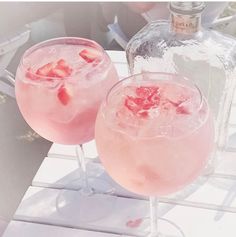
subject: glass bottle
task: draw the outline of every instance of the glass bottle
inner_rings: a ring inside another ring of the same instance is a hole
[[[236,84],[236,41],[231,37],[209,29],[204,29],[201,25],[201,14],[205,7],[204,2],[171,2],[169,6],[170,14],[170,21],[154,21],[148,24],[135,35],[129,42],[126,49],[126,54],[130,72],[132,74],[140,73],[145,71],[175,73],[185,76],[194,82],[200,89],[208,100],[215,119],[216,129],[216,143],[219,153],[224,150],[226,144],[227,128],[233,95]]]

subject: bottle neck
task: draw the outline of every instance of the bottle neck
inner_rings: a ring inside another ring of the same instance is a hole
[[[176,33],[187,34],[191,34],[195,33],[199,31],[201,26],[201,14],[189,15],[183,15],[171,12],[171,31]]]

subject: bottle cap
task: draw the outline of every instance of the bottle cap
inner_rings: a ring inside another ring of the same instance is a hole
[[[169,4],[169,8],[172,12],[184,15],[191,15],[201,13],[203,11],[205,7],[205,3],[203,2],[172,2]]]

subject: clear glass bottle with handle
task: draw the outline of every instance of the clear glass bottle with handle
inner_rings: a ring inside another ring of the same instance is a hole
[[[227,127],[233,95],[236,84],[236,42],[234,38],[209,29],[202,28],[201,23],[201,14],[204,9],[205,4],[201,2],[171,2],[169,6],[170,12],[170,21],[155,21],[148,24],[135,35],[127,45],[126,54],[130,72],[132,74],[148,71],[155,72],[157,71],[180,74],[192,80],[200,89],[208,100],[216,122],[216,143],[218,147],[218,151],[222,151],[226,145]]]

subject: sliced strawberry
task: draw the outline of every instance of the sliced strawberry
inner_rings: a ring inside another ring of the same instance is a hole
[[[190,112],[186,107],[182,106],[178,106],[176,109],[176,113],[179,114],[192,114]]]
[[[168,99],[166,100],[171,104],[176,107],[177,107],[183,102],[175,102]]]
[[[138,114],[139,116],[144,118],[148,117],[148,111],[139,111]]]
[[[152,105],[153,106],[157,107],[160,103],[160,101],[161,99],[159,94],[154,94],[150,96],[149,95],[148,100]]]
[[[137,88],[136,91],[137,96],[143,98],[143,97],[146,98],[152,97],[155,93],[156,95],[159,89],[158,87],[150,87],[152,86],[148,87],[141,86]]]
[[[64,77],[68,76],[68,73],[65,71],[58,68],[55,68],[53,69],[49,72],[47,76],[50,77],[64,78]]]
[[[95,60],[99,58],[100,54],[98,51],[85,49],[83,50],[78,54],[88,63],[91,63],[95,61]]]
[[[142,98],[146,100],[147,100],[145,104],[147,104],[152,107],[152,106],[159,105],[160,99],[159,92],[159,88],[157,87],[138,87],[136,90],[136,92],[137,96]],[[149,109],[148,107],[147,109]]]
[[[178,114],[184,114],[186,115],[191,113],[188,108],[183,103],[189,99],[185,96],[182,96],[177,99],[177,101],[173,101],[169,99],[162,95],[159,89],[159,87],[151,86],[141,86],[135,89],[135,90],[137,97],[129,96],[126,97],[125,102],[125,107],[129,110],[135,115],[144,118],[148,117],[153,109],[160,108],[160,110],[168,111],[171,110],[175,110],[177,115]]]
[[[128,97],[125,100],[125,106],[131,111],[136,114],[141,108],[142,110],[143,99],[139,98],[135,98],[130,96],[126,96]]]
[[[72,74],[73,69],[69,67],[65,68],[64,67],[64,71],[68,74],[66,75],[69,76]]]
[[[45,65],[39,68],[36,72],[37,75],[44,76],[48,76],[48,75],[53,68],[55,67],[55,63],[51,62],[49,63],[48,63]]]
[[[69,65],[69,63],[68,65],[64,59],[61,59],[58,61],[57,62],[56,70],[57,69],[63,70],[66,75],[66,76],[70,76],[73,70],[72,69]]]
[[[176,102],[172,101],[167,99],[167,101],[173,105],[175,108],[176,106],[176,113],[179,114],[190,114],[190,113],[187,108],[182,105],[180,105],[188,99],[183,98],[185,99],[181,100],[180,100]]]
[[[140,87],[136,88],[136,93],[138,97],[134,97],[128,96],[127,97],[125,101],[125,106],[131,111],[135,114],[141,117],[147,117],[148,115],[148,110],[153,109],[158,107],[160,102],[159,89],[158,87]]]
[[[143,219],[141,218],[139,218],[135,220],[129,220],[126,224],[126,226],[131,228],[135,228],[139,227],[142,222],[143,222]]]
[[[58,92],[57,96],[60,101],[63,105],[67,105],[69,102],[71,98],[71,96],[68,90],[65,86],[62,86],[58,91]]]
[[[57,63],[56,69],[57,68],[58,68],[65,71],[67,74],[71,74],[72,70],[72,69],[69,65],[69,63],[68,65],[64,59],[60,59]]]
[[[37,80],[40,78],[38,76],[34,74],[33,70],[30,68],[28,68],[26,73],[25,76],[30,79],[33,80]]]
[[[125,101],[125,105],[132,113],[137,115],[141,117],[147,117],[148,115],[148,110],[159,107],[158,106],[159,102],[156,104],[153,102],[146,99],[140,98],[136,98],[128,96]]]
[[[55,77],[62,78],[70,76],[72,72],[72,68],[68,65],[64,59],[61,59],[57,61],[57,63],[52,62],[48,63],[45,65],[39,68],[36,72],[37,75],[47,77]]]
[[[62,67],[57,65],[55,69],[58,70],[63,71],[65,75],[64,77],[70,76],[73,70],[71,70],[73,69],[68,66],[66,67]]]
[[[156,108],[158,105],[151,101],[145,100],[144,100],[142,105],[142,109],[147,110],[151,109],[152,108]]]
[[[57,61],[57,65],[59,65],[59,66],[64,68],[65,67],[69,67],[69,66],[64,59],[61,59]]]

